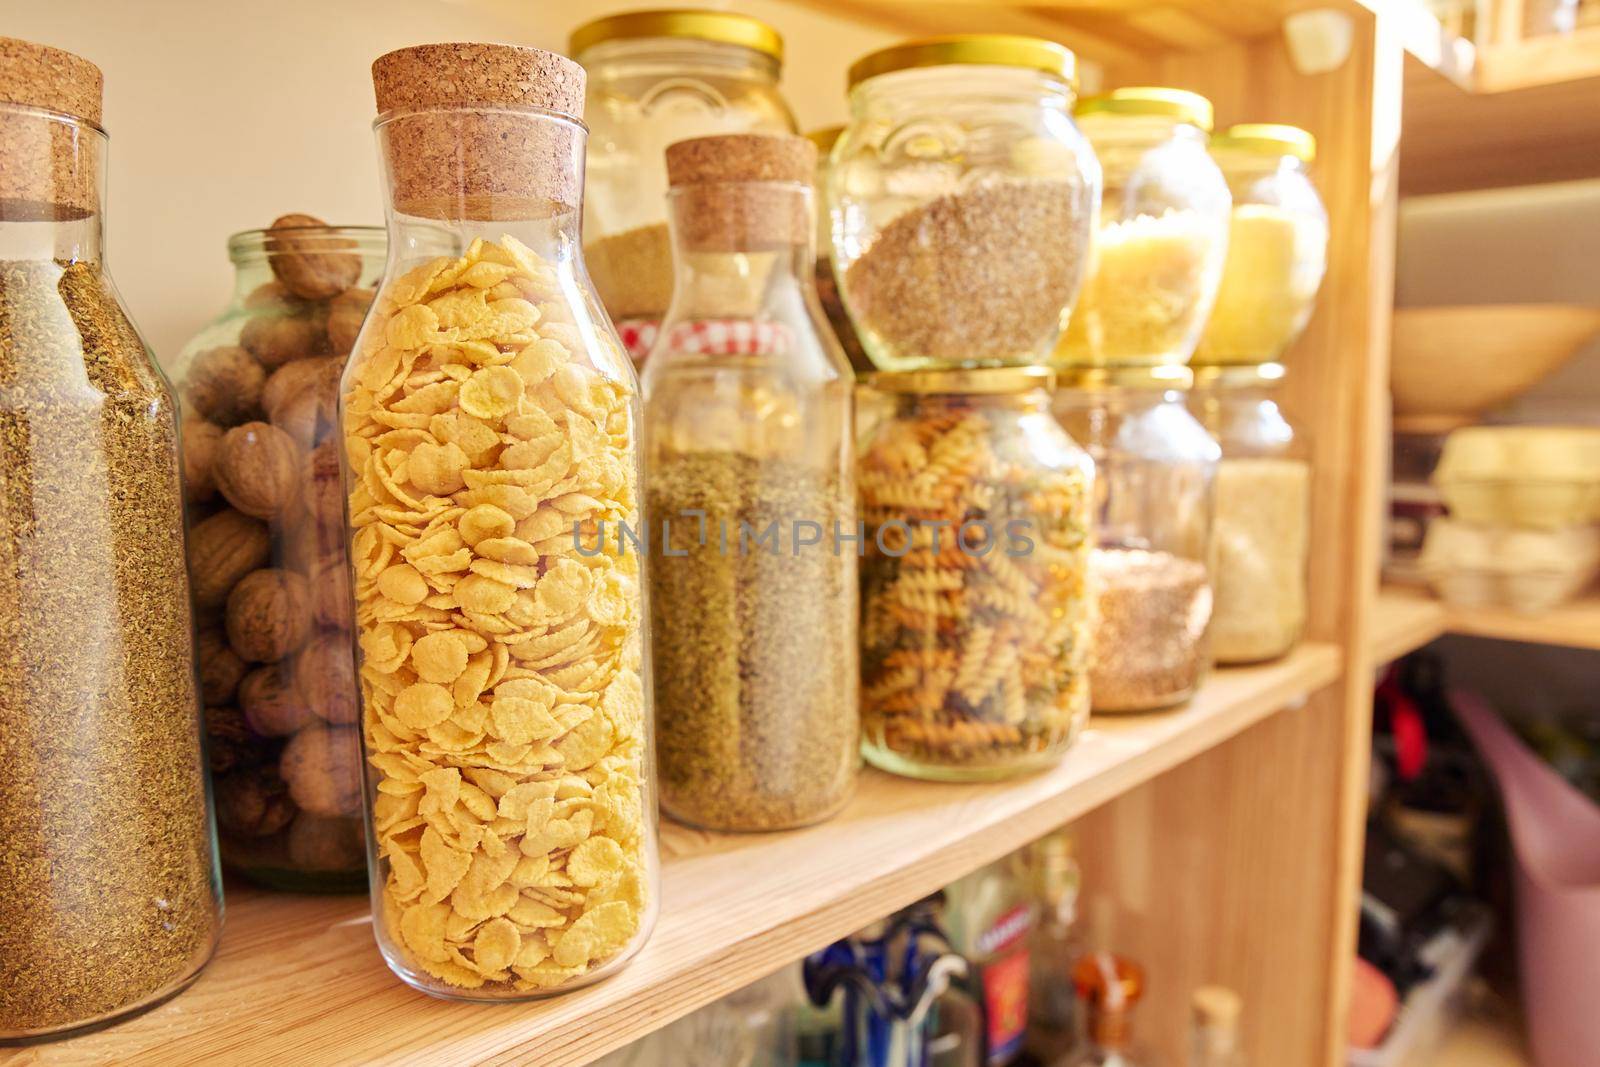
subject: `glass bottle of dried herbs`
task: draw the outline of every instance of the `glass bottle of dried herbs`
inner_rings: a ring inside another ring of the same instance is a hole
[[[210,958],[220,927],[220,888],[203,762],[189,585],[185,567],[177,405],[171,390],[123,310],[103,264],[101,212],[106,135],[99,127],[102,75],[91,63],[56,49],[0,37],[0,765],[0,1043],[52,1038],[148,1008],[183,988]]]
[[[682,141],[667,150],[676,283],[674,300],[644,374],[653,639],[661,803],[666,813],[694,825],[723,830],[773,830],[813,823],[836,813],[852,795],[858,763],[856,564],[858,549],[851,424],[853,376],[822,315],[814,287],[812,180],[816,148],[793,135],[738,134]]]

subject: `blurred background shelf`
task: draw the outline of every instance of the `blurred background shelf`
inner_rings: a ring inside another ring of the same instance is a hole
[[[1377,601],[1373,646],[1378,661],[1395,659],[1446,633],[1572,648],[1600,650],[1600,595],[1592,593],[1575,601],[1538,614],[1525,614],[1501,608],[1457,608],[1446,605],[1421,588],[1385,585]]]

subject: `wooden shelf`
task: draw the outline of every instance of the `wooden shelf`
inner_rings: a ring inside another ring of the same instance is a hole
[[[1396,658],[1446,633],[1565,647],[1600,650],[1600,595],[1592,595],[1539,614],[1526,614],[1499,608],[1451,608],[1423,590],[1410,587],[1385,587],[1377,601],[1373,642],[1375,654],[1380,661]]]
[[[858,796],[844,814],[818,827],[779,835],[718,836],[663,824],[663,903],[658,928],[638,959],[616,976],[588,989],[541,1002],[492,1006],[446,1003],[409,990],[390,974],[374,947],[366,899],[292,897],[230,887],[224,936],[218,955],[193,987],[161,1008],[106,1031],[1,1057],[0,1063],[83,1063],[298,1062],[304,1067],[331,1062],[580,1064],[801,957],[1190,759],[1336,681],[1342,666],[1334,647],[1309,644],[1275,665],[1217,672],[1190,706],[1167,714],[1096,720],[1060,767],[1036,777],[992,785],[939,785],[865,773]]]
[[[1371,638],[1375,662],[1382,664],[1397,659],[1433,641],[1446,631],[1447,615],[1444,605],[1423,590],[1410,587],[1384,587],[1376,602]]]

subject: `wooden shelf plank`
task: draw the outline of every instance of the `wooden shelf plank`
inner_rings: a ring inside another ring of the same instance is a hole
[[[1412,587],[1384,587],[1380,593],[1374,612],[1373,645],[1374,659],[1381,664],[1395,660],[1429,643],[1446,631],[1447,612],[1444,606],[1424,590]]]
[[[1378,599],[1375,651],[1380,660],[1394,659],[1446,633],[1546,645],[1600,650],[1600,595],[1594,594],[1535,615],[1502,608],[1463,608],[1446,605],[1421,588],[1385,586]]]
[[[1032,778],[990,785],[946,785],[907,781],[869,771],[847,812],[821,826],[785,834],[726,836],[664,826],[662,912],[656,931],[638,959],[610,980],[565,996],[516,1006],[447,1003],[412,992],[390,974],[375,951],[365,899],[301,898],[230,888],[224,938],[217,957],[189,991],[142,1017],[97,1034],[0,1056],[0,1063],[59,1063],[296,1062],[305,1067],[332,1062],[582,1064],[892,911],[1178,765],[1336,681],[1342,658],[1332,645],[1306,645],[1278,664],[1217,672],[1188,707],[1166,714],[1096,720],[1060,767]]]

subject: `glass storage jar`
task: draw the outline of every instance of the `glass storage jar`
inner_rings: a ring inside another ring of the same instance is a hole
[[[457,999],[514,999],[565,990],[610,975],[637,951],[652,925],[658,898],[643,565],[620,531],[640,529],[637,389],[634,374],[584,272],[580,249],[583,70],[573,62],[535,48],[445,43],[390,52],[374,63],[378,140],[388,196],[389,256],[385,279],[340,384],[368,793],[369,863],[379,946],[393,971],[420,990]],[[422,241],[442,229],[455,236],[458,257],[418,257]]]
[[[1059,44],[1028,37],[970,35],[913,42],[867,55],[849,71],[852,120],[833,150],[828,199],[833,218],[835,268],[845,304],[871,359],[886,371],[1041,363],[1053,348],[1083,280],[1100,194],[1100,165],[1069,114],[1074,95],[1075,56]]]
[[[1183,703],[1198,687],[1211,663],[1208,635],[1212,611],[1211,556],[1215,477],[1219,448],[1185,406],[1182,391],[1193,379],[1187,368],[1132,368],[1120,370],[1083,369],[1060,372],[1054,410],[1061,424],[1094,458],[1097,535],[1089,573],[1096,606],[1094,656],[1088,685],[1095,713],[1156,710]]]
[[[171,389],[132,324],[106,271],[103,242],[105,132],[100,128],[102,77],[93,63],[53,48],[0,36],[0,648],[0,759],[0,1045],[42,1040],[105,1025],[167,999],[192,981],[213,953],[221,922],[220,884],[204,765],[190,592],[184,559],[178,405]]]
[[[784,47],[779,32],[757,19],[727,11],[667,10],[625,12],[588,22],[572,33],[567,51],[589,71],[587,112],[590,129],[583,233],[588,271],[631,356],[638,362],[649,352],[673,292],[672,253],[667,217],[664,151],[671,143],[700,136],[740,132],[793,133],[797,124],[778,89]],[[753,277],[746,291],[751,308],[759,299],[759,277]]]
[[[773,831],[813,823],[835,814],[853,794],[859,760],[856,500],[851,415],[852,377],[820,314],[813,287],[811,180],[817,155],[810,141],[793,135],[738,134],[686,140],[667,149],[676,293],[643,378],[650,529],[650,597],[660,796],[664,812],[703,829]],[[747,256],[770,262],[760,304],[753,310],[724,284]]]
[[[350,599],[337,424],[338,380],[383,268],[384,232],[378,227],[329,227],[308,216],[289,214],[267,229],[235,234],[228,243],[235,284],[228,307],[183,348],[172,369],[184,416],[184,452],[190,567],[199,625],[197,653],[223,864],[255,881],[280,888],[313,891],[361,890],[366,885]]]
[[[1311,468],[1307,443],[1279,407],[1276,396],[1284,371],[1279,363],[1253,366],[1197,368],[1195,389],[1189,395],[1190,408],[1219,443],[1221,455],[1216,478],[1213,581],[1215,597],[1211,628],[1212,649],[1219,664],[1243,664],[1272,660],[1285,654],[1301,639],[1307,616],[1307,573],[1310,534]]]
[[[814,131],[807,135],[817,149],[818,157],[814,186],[816,193],[816,239],[815,274],[817,292],[828,322],[856,375],[863,376],[870,374],[874,369],[849,318],[840,295],[834,268],[832,216],[827,204],[828,175],[831,169],[830,152],[844,130],[842,125]]]
[[[1128,87],[1082,100],[1074,112],[1104,171],[1104,187],[1090,270],[1053,360],[1061,366],[1182,366],[1191,356],[1218,288],[1227,241],[1230,201],[1227,185],[1205,147],[1213,119],[1208,99],[1187,91],[1158,87]]]
[[[869,762],[894,773],[939,780],[995,779],[1049,766],[1072,744],[1088,714],[1089,618],[1088,570],[1092,533],[1093,464],[1050,414],[1049,370],[1037,367],[879,374],[874,386],[892,398],[895,405],[863,449],[857,473],[863,519],[861,700],[864,752]]]
[[[1279,361],[1309,320],[1327,266],[1328,222],[1326,211],[1307,170],[1316,155],[1313,135],[1290,125],[1240,124],[1213,138],[1210,147],[1228,182],[1233,202],[1227,256],[1217,297],[1193,360],[1195,364],[1254,364]]]

